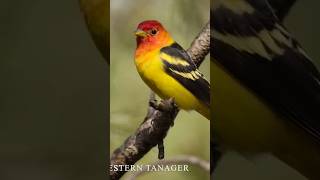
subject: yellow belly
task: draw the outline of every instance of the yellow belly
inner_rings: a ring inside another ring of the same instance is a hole
[[[277,115],[274,113],[261,101],[247,89],[243,87],[240,83],[224,71],[220,66],[215,63],[211,62],[211,81],[213,82],[212,89],[212,94],[213,98],[212,103],[212,119],[214,120],[213,127],[213,133],[216,134],[217,138],[224,142],[227,146],[231,146],[231,148],[243,151],[266,151],[270,145],[276,141],[269,141],[276,138],[275,131],[284,130],[285,126]]]
[[[145,60],[141,59],[139,60],[144,62],[142,63],[136,63],[137,69],[141,77],[144,81],[157,95],[163,99],[168,99],[174,97],[175,101],[179,108],[187,110],[193,110],[198,108],[199,103],[195,96],[191,93],[178,82],[173,78],[165,73],[163,67],[162,63],[160,59],[152,58],[153,57],[158,57],[156,53],[152,53],[148,56],[144,56],[149,59]]]
[[[236,80],[232,77],[218,64],[211,62],[211,80],[213,84],[211,88],[212,94],[211,108],[212,116],[211,130],[222,148],[235,150],[244,154],[266,153],[271,153],[292,167],[298,170],[308,177],[319,177],[317,167],[320,167],[320,146],[304,130],[288,120],[284,119],[274,112],[260,99],[249,90],[244,87]]]

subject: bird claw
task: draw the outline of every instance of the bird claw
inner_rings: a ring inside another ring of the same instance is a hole
[[[149,106],[150,106],[155,109],[158,109],[158,105],[159,107],[157,100],[155,99],[150,99],[149,102]]]
[[[159,104],[158,101],[155,99],[150,99],[149,102],[149,106],[150,106],[155,109],[161,111],[167,111],[171,108],[170,107],[175,105],[174,102],[175,101],[171,98],[168,100],[161,100]]]
[[[158,105],[158,109],[162,111],[171,111],[173,106],[175,110],[177,107],[174,101],[174,98],[171,98],[167,100],[162,100]]]
[[[173,96],[172,98],[165,100],[161,100],[159,104],[158,101],[154,98],[150,98],[149,102],[149,106],[156,110],[164,112],[167,111],[175,111],[171,114],[176,114],[178,110],[179,110],[177,105],[176,105]],[[170,125],[172,126],[175,124]]]

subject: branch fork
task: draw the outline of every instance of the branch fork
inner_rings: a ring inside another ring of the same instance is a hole
[[[134,134],[128,137],[120,147],[115,150],[111,156],[110,162],[110,166],[133,165],[147,153],[152,148],[157,145],[159,150],[158,156],[159,160],[164,158],[164,151],[163,140],[166,136],[168,131],[173,125],[176,117],[179,111],[178,107],[175,105],[173,97],[167,100],[163,100],[158,103],[155,98],[155,94],[152,92],[149,99],[149,105],[146,117],[145,116],[144,120],[137,129]],[[208,22],[196,38],[195,38],[187,52],[196,65],[199,67],[210,50],[210,22]],[[127,171],[112,171],[110,167],[110,177],[115,180],[120,178]]]

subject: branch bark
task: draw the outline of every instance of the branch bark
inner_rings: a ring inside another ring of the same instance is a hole
[[[199,67],[205,58],[205,56],[209,53],[210,49],[210,22],[208,22],[198,35],[193,41],[187,51],[187,52],[198,68]]]
[[[158,158],[161,159],[164,157],[164,153],[163,140],[166,136],[168,131],[173,124],[174,120],[177,115],[179,111],[172,98],[168,100],[162,100],[159,105],[155,106],[156,101],[153,93],[152,92],[149,101],[149,105],[147,114],[143,121],[133,135],[129,136],[124,142],[121,147],[117,148],[113,153],[110,160],[110,166],[112,167],[116,165],[133,165],[141,158],[152,148],[158,144],[159,149],[159,153]],[[210,23],[209,21],[198,35],[193,41],[190,47],[187,51],[189,55],[198,67],[202,63],[205,57],[210,51]],[[110,167],[110,179],[119,179],[127,171],[112,171]]]

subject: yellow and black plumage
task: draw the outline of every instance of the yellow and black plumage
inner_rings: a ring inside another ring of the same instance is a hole
[[[320,115],[319,111],[320,105],[320,75],[317,68],[300,45],[282,24],[277,14],[267,0],[215,0],[213,4],[213,12],[211,21],[212,29],[212,38],[213,47],[211,51],[212,62],[211,71],[211,79],[215,85],[212,89],[212,115],[215,120],[212,130],[221,149],[231,149],[236,150],[244,154],[271,153],[310,179],[320,179],[320,174],[318,170],[320,166]]]
[[[158,21],[152,20],[146,21],[139,24],[136,32],[137,38],[137,46],[135,54],[135,63],[138,71],[141,77],[148,86],[158,95],[163,99],[175,98],[174,99],[179,108],[186,110],[195,110],[204,116],[209,120],[210,96],[210,85],[190,58],[186,51],[178,44],[174,41],[170,35]]]

